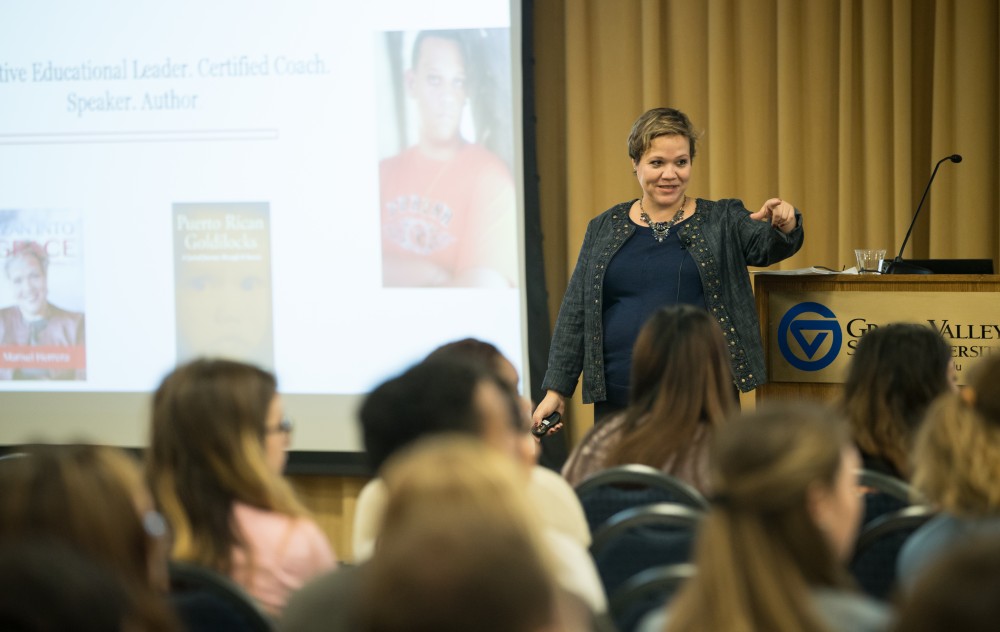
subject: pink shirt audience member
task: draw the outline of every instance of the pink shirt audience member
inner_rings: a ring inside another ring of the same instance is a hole
[[[258,509],[242,503],[234,503],[233,515],[250,549],[249,556],[244,550],[234,549],[231,576],[256,599],[264,610],[273,615],[280,614],[291,593],[315,576],[337,566],[337,561],[325,536],[312,520],[292,517],[278,513]]]

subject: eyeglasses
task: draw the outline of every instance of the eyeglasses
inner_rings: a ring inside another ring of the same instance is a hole
[[[294,423],[292,419],[288,417],[282,417],[277,426],[267,429],[267,434],[281,433],[289,436],[294,430]]]

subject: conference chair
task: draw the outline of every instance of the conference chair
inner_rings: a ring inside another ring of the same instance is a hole
[[[625,509],[661,502],[671,502],[707,511],[708,503],[701,493],[689,484],[650,466],[632,464],[613,467],[600,471],[580,482],[575,490],[580,501],[592,533],[596,533],[610,517]]]
[[[862,469],[859,473],[859,485],[865,489],[864,502],[863,524],[869,524],[879,517],[910,506],[914,497],[914,491],[908,483],[900,479],[890,475],[870,470]]]
[[[694,576],[697,567],[691,563],[679,563],[652,567],[638,573],[627,580],[621,586],[609,599],[609,610],[620,632],[632,632],[648,613],[669,603],[684,581]]]
[[[272,621],[243,588],[227,577],[210,569],[186,562],[171,561],[168,568],[171,590],[171,602],[188,632],[226,630],[234,632],[270,632],[274,630]]]
[[[613,595],[630,578],[640,572],[656,566],[688,562],[692,559],[695,536],[698,524],[705,514],[703,510],[675,503],[657,503],[624,510],[614,515],[594,535],[590,550],[607,595]]]
[[[923,505],[912,505],[902,509],[880,516],[862,528],[849,567],[851,572],[864,592],[877,599],[888,600],[895,586],[896,578],[897,557],[903,545],[909,536],[936,514],[936,509]]]

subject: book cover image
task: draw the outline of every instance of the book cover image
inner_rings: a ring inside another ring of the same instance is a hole
[[[50,209],[0,209],[0,263],[3,269],[0,279],[0,380],[86,380],[86,351],[84,301],[84,241],[82,213],[74,210]]]
[[[274,361],[269,225],[269,205],[265,203],[175,203],[173,208],[176,332],[178,363],[198,357],[222,357],[250,363],[272,370]]]

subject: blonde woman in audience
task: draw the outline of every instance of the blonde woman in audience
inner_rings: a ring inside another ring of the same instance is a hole
[[[84,445],[68,446],[39,446],[26,447],[22,457],[4,459],[0,466],[0,541],[10,545],[35,542],[55,542],[63,544],[110,571],[120,583],[128,602],[124,609],[130,613],[122,628],[160,632],[178,629],[178,624],[165,599],[168,588],[164,522],[154,510],[150,495],[143,482],[140,467],[119,449]],[[45,608],[47,604],[34,604],[38,608]]]
[[[844,387],[842,407],[851,423],[854,439],[860,451],[864,468],[908,480],[912,471],[908,458],[914,434],[922,421],[929,405],[937,396],[956,389],[956,374],[950,346],[938,332],[924,325],[896,322],[868,332],[860,340],[850,364]]]
[[[474,438],[443,435],[424,440],[393,457],[383,472],[388,495],[378,546],[363,575],[360,593],[359,629],[369,632],[467,631],[488,632],[538,632],[580,628],[589,624],[585,608],[558,590],[542,529],[525,494],[524,473],[509,460]],[[565,622],[567,613],[575,613],[577,624]],[[571,605],[560,613],[559,603]]]
[[[904,589],[911,587],[928,564],[958,544],[976,536],[1000,534],[1000,418],[996,404],[1000,397],[996,391],[1000,378],[1000,357],[991,357],[970,376],[969,387],[962,395],[948,394],[935,401],[928,412],[926,420],[917,435],[913,453],[914,468],[913,485],[931,504],[941,510],[940,514],[921,527],[906,540],[898,559],[898,576]]]
[[[843,420],[818,407],[799,404],[764,408],[726,424],[718,433],[712,454],[713,507],[699,530],[695,553],[696,575],[686,583],[666,611],[647,618],[640,630],[677,632],[712,631],[740,632],[863,631],[884,629],[888,622],[883,607],[853,591],[844,563],[852,551],[861,513],[857,481],[858,455]]]
[[[589,476],[603,469],[623,464],[643,464],[660,469],[689,483],[704,493],[708,486],[708,468],[707,447],[714,432],[738,406],[737,394],[724,338],[715,320],[703,309],[682,305],[657,310],[640,330],[633,352],[631,387],[628,408],[609,420],[595,425],[571,454],[563,469],[563,476],[574,486]]]
[[[316,575],[337,565],[328,541],[282,477],[292,426],[285,416],[274,376],[256,367],[234,361],[202,359],[180,366],[164,379],[154,395],[148,474],[155,497],[174,533],[173,555],[176,559],[196,563],[228,575],[247,590],[271,615],[279,614],[290,593]]]

